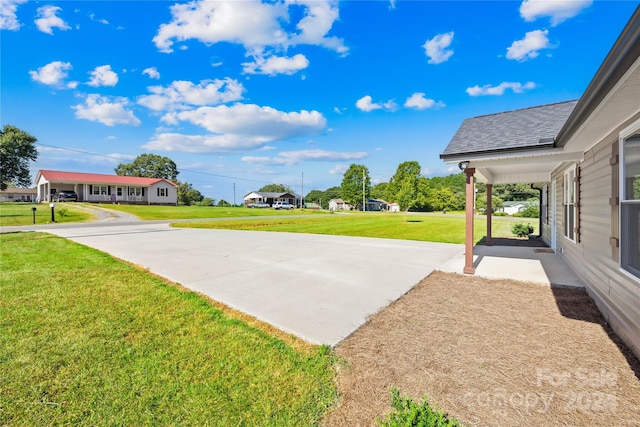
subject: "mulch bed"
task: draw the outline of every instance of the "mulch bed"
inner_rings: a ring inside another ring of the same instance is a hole
[[[590,297],[580,290],[551,288],[542,285],[508,280],[495,280],[438,272],[434,272],[404,296],[374,316],[362,327],[336,347],[335,352],[347,361],[338,374],[339,403],[325,419],[325,426],[376,426],[375,419],[391,411],[389,389],[396,386],[419,402],[426,395],[430,403],[469,426],[640,426],[640,362],[607,325]]]

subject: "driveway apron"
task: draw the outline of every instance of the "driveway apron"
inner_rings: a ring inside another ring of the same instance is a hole
[[[109,226],[48,229],[52,233],[103,251],[147,269],[152,272],[246,313],[315,344],[335,345],[361,326],[369,317],[400,297],[440,265],[463,252],[463,245],[384,239],[271,232],[173,228],[166,224],[114,224]]]

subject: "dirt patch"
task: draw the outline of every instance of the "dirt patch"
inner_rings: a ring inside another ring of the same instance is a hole
[[[376,315],[336,348],[336,353],[348,362],[338,375],[338,386],[341,396],[337,407],[325,420],[325,426],[375,426],[375,418],[390,412],[389,388],[394,387],[418,400],[427,395],[430,403],[470,426],[640,426],[640,363],[623,343],[612,332],[587,294],[579,290],[550,288],[542,285],[506,280],[493,280],[439,272],[435,272],[400,299]]]

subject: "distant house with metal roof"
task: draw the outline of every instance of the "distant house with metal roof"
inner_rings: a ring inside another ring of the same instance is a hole
[[[244,206],[254,205],[260,203],[265,203],[272,207],[275,202],[285,202],[297,207],[299,207],[301,202],[301,196],[295,193],[283,192],[251,192],[244,196]]]
[[[101,203],[152,204],[165,205],[177,205],[177,184],[167,179],[100,174],[46,170],[40,170],[36,176],[37,201],[42,202],[50,202],[56,199],[55,195],[62,191],[76,191],[78,201]]]

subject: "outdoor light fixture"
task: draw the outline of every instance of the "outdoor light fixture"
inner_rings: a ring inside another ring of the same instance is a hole
[[[465,161],[458,163],[458,166],[461,171],[463,171],[467,169],[469,165],[469,161]]]

